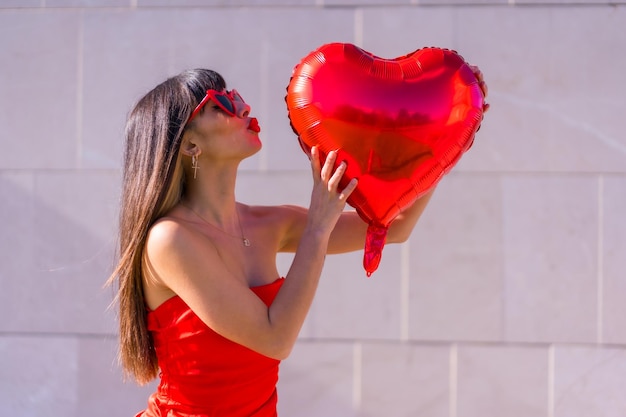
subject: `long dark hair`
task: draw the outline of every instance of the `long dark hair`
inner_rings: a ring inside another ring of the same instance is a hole
[[[205,95],[207,89],[225,89],[225,82],[221,75],[211,70],[198,69],[186,71],[163,82],[140,99],[130,113],[125,130],[125,144],[121,206],[119,217],[119,262],[106,284],[118,283],[116,300],[119,304],[120,359],[125,376],[132,376],[139,384],[146,384],[158,375],[158,365],[152,339],[147,329],[146,310],[142,279],[143,269],[142,260],[147,234],[153,223],[176,205],[184,192],[185,179],[179,150],[186,122],[192,111]]]

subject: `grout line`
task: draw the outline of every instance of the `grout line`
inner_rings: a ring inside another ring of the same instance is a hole
[[[363,29],[364,31],[363,24],[364,26],[363,19],[363,9],[356,7],[354,17],[354,37],[355,45],[362,48],[363,46],[363,40],[364,36]]]
[[[500,317],[500,336],[504,341],[508,337],[507,333],[508,329],[507,324],[507,310],[508,304],[507,289],[507,255],[508,251],[507,244],[507,225],[505,212],[507,212],[506,188],[505,184],[506,180],[505,175],[498,175],[498,190],[500,199],[501,209],[502,210],[499,219],[501,227],[500,232],[501,263],[499,266],[499,272],[501,288],[500,291],[501,296]]]
[[[353,346],[353,408],[356,412],[361,408],[362,395],[362,344],[359,342],[355,342]]]
[[[554,366],[555,350],[554,345],[550,345],[548,352],[548,413],[548,417],[554,417],[555,400],[554,399],[554,383],[555,379],[554,370]]]
[[[269,106],[270,86],[270,46],[267,41],[263,40],[261,44],[260,71],[260,91],[261,101],[260,105],[261,111],[259,116],[261,120],[269,120],[269,116],[268,112]],[[262,147],[259,157],[259,171],[263,172],[267,172],[269,168],[268,154],[267,147]],[[271,127],[270,129],[269,136],[267,131],[265,132],[265,137],[271,137]]]
[[[400,283],[400,341],[409,341],[409,327],[410,313],[409,309],[410,299],[409,295],[410,287],[410,273],[409,269],[410,249],[410,240],[408,240],[403,244],[401,246],[401,254]]]
[[[102,333],[58,332],[19,331],[0,331],[0,338],[35,338],[58,339],[105,339],[110,340],[112,339],[117,340],[120,336],[116,333]]]
[[[552,342],[534,342],[512,341],[503,340],[493,341],[473,339],[452,341],[444,339],[412,339],[400,342],[395,339],[386,339],[362,337],[358,340],[363,343],[381,346],[392,346],[400,344],[410,346],[448,347],[453,342],[460,346],[473,347],[491,347],[532,348],[548,349]],[[327,336],[325,337],[319,336],[299,336],[298,340],[303,342],[314,343],[328,343],[345,345],[347,344],[351,345],[355,342],[353,340],[340,337],[333,337]],[[592,342],[559,342],[559,346],[564,346],[574,348],[581,348],[598,347]],[[609,349],[626,350],[626,343],[603,343],[601,349]],[[0,335],[4,333],[0,330]]]
[[[449,413],[450,417],[457,417],[458,399],[458,345],[455,343],[450,346],[449,369],[449,396],[450,400],[449,407]]]
[[[76,165],[77,169],[81,169],[83,165],[83,111],[84,99],[83,95],[84,85],[84,13],[82,10],[79,17],[78,36],[77,61],[77,77],[76,100],[76,140],[77,144],[76,149]]]
[[[603,198],[604,194],[604,178],[601,174],[598,179],[598,231],[597,274],[598,279],[597,298],[597,344],[603,344],[603,322],[604,282],[603,267],[604,260],[603,253],[604,249],[603,244],[604,237],[603,233],[604,225],[604,202]]]

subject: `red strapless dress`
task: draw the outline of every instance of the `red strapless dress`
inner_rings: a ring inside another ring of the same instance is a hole
[[[280,361],[265,356],[220,336],[202,322],[180,297],[174,296],[163,303],[156,310],[148,312],[148,328],[153,338],[160,369],[160,383],[156,392],[150,396],[147,409],[136,415],[136,417],[276,417],[278,371]],[[250,288],[269,307],[285,279],[281,278],[271,284]]]

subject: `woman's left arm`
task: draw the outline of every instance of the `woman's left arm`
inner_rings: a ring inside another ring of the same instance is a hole
[[[329,239],[327,254],[336,254],[360,250],[364,249],[365,239],[368,225],[355,211],[351,211],[342,213]],[[390,225],[387,234],[386,243],[400,243],[406,241],[427,205],[434,191],[434,188],[417,200],[409,207],[397,216]]]

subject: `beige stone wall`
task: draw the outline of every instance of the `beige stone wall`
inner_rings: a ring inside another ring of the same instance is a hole
[[[0,342],[0,416],[131,416],[143,407],[155,384],[142,388],[123,382],[115,361],[116,337],[115,313],[107,310],[112,291],[101,289],[113,262],[124,119],[133,102],[162,79],[190,67],[209,67],[219,71],[246,97],[262,124],[263,151],[243,164],[237,194],[246,203],[307,204],[310,184],[307,161],[290,129],[283,98],[292,67],[310,51],[327,42],[352,42],[382,57],[397,57],[425,45],[453,48],[482,69],[489,84],[491,108],[471,150],[442,183],[408,243],[386,247],[380,269],[368,280],[361,266],[361,253],[329,257],[319,292],[292,357],[283,363],[279,388],[280,417],[496,417],[593,417],[626,415],[626,141],[626,1],[578,1],[458,0],[454,1],[242,0],[0,0]],[[286,273],[290,258],[280,256],[280,269]]]

